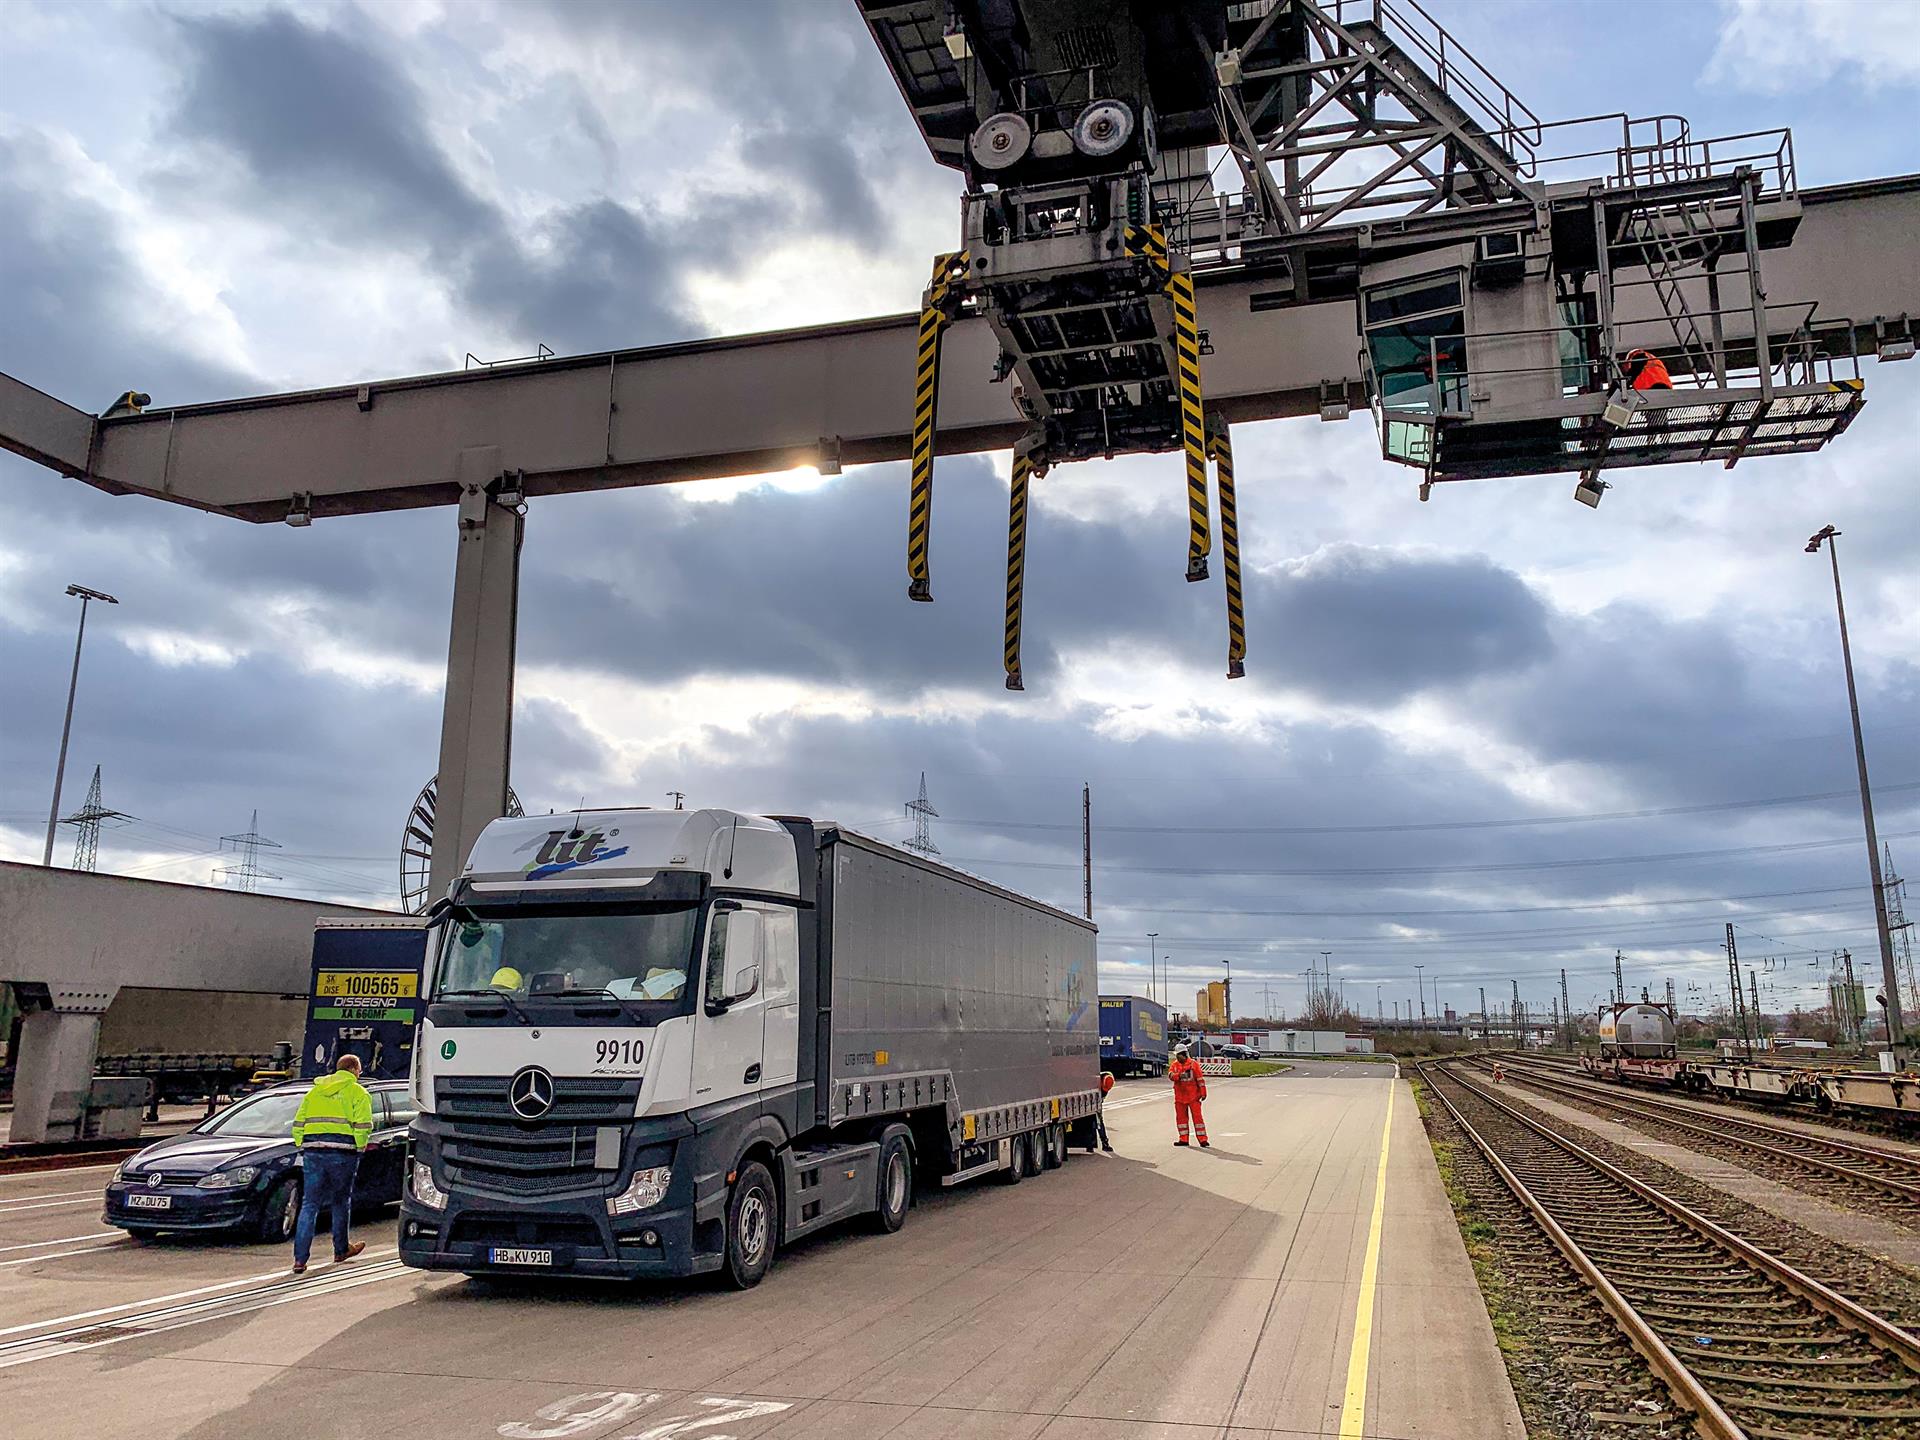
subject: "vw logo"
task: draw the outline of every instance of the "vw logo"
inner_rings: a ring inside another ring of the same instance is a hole
[[[157,1171],[151,1173],[148,1177],[148,1183],[151,1188],[158,1188],[162,1186],[163,1182],[163,1173]]]
[[[523,1119],[534,1120],[546,1115],[552,1106],[555,1094],[554,1078],[545,1070],[537,1066],[528,1066],[517,1072],[509,1082],[507,1098],[510,1106],[516,1115]]]

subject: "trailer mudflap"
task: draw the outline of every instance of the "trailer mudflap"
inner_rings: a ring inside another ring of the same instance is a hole
[[[871,1211],[877,1190],[879,1142],[866,1142],[820,1149],[782,1151],[785,1243],[847,1218]]]

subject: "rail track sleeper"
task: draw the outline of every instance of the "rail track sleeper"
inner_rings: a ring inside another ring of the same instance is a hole
[[[1705,1440],[1749,1440],[1741,1428],[1701,1384],[1571,1236],[1528,1189],[1437,1085],[1432,1091],[1516,1199],[1588,1284],[1592,1287],[1633,1348],[1640,1353],[1678,1402],[1691,1412]],[[1619,1423],[1609,1415],[1605,1423]],[[1425,1077],[1426,1066],[1416,1068]]]
[[[1450,1075],[1454,1082],[1520,1125],[1594,1167],[1597,1171],[1692,1229],[1727,1248],[1804,1299],[1900,1357],[1911,1368],[1920,1372],[1920,1338],[1906,1331],[1641,1180],[1537,1122],[1465,1080]],[[1444,1096],[1440,1097],[1463,1127],[1466,1123]]]

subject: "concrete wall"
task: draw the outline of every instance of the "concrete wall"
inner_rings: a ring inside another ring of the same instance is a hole
[[[308,984],[314,921],[320,915],[378,914],[363,908],[0,861],[0,980],[46,984],[51,990],[103,993],[108,1001],[124,985],[274,994],[304,994]]]
[[[258,1018],[276,1032],[283,1028],[274,1013],[309,987],[314,922],[319,915],[370,915],[384,912],[204,887],[0,862],[0,981],[12,982],[25,1014],[21,1031],[10,1138],[20,1142],[68,1141],[88,1134],[91,1082],[105,1017],[126,1005],[110,1032],[133,1038],[135,1048],[201,1051],[221,1051],[236,1028]],[[137,1037],[142,1023],[165,1030],[166,1042],[140,1044]],[[266,1047],[283,1034],[264,1035]]]
[[[197,1053],[267,1055],[276,1042],[290,1042],[298,1051],[303,1038],[307,1001],[305,994],[270,995],[127,986],[121,989],[102,1018],[97,1050],[103,1056]]]

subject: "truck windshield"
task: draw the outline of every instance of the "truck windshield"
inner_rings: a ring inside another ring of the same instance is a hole
[[[595,913],[551,914],[483,918],[457,913],[449,917],[435,981],[435,999],[461,995],[499,994],[511,1005],[577,996],[612,996],[638,1005],[660,1005],[659,1019],[685,1009],[694,991],[690,982],[698,908],[690,907],[621,914]]]

